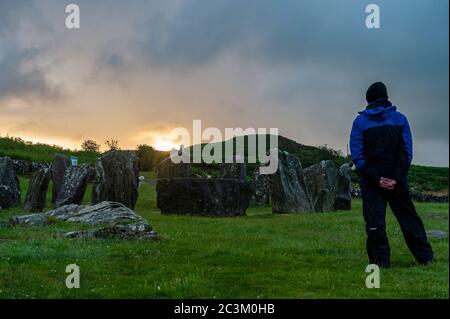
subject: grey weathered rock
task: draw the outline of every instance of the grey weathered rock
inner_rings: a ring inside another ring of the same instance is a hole
[[[22,226],[40,226],[48,224],[49,221],[48,218],[45,214],[41,213],[37,213],[35,214],[16,216],[14,216],[10,218],[10,225],[15,226],[17,225]]]
[[[72,204],[60,207],[44,214],[40,213],[27,215],[13,216],[8,223],[0,221],[0,227],[21,226],[42,226],[50,223],[51,217],[62,221],[87,224],[90,225],[105,225],[104,227],[93,229],[74,231],[64,234],[64,238],[80,238],[93,239],[97,238],[114,239],[159,239],[158,235],[146,221],[139,215],[127,207],[120,203],[114,202],[102,202],[95,205],[80,205]]]
[[[80,205],[72,204],[63,206],[46,213],[47,216],[50,216],[63,221],[74,222],[92,225],[125,223],[130,222],[146,222],[143,218],[132,210],[121,203],[104,201],[94,205]]]
[[[39,212],[43,210],[46,204],[46,197],[49,183],[50,179],[51,173],[49,168],[43,168],[34,172],[31,176],[24,204],[24,209],[30,211],[34,211]]]
[[[220,164],[220,168],[219,175],[220,178],[231,178],[235,179],[244,180],[246,179],[246,163],[244,162],[239,162],[240,157],[239,156],[235,156],[232,160],[234,162],[230,163],[224,163]]]
[[[52,182],[53,186],[52,193],[52,203],[55,203],[59,192],[60,192],[63,183],[64,175],[67,169],[70,165],[70,161],[68,157],[64,155],[60,154],[56,154],[53,160],[52,169]]]
[[[178,178],[189,177],[191,173],[191,165],[188,163],[173,163],[170,157],[166,157],[163,161],[162,160],[158,167],[158,178]]]
[[[109,151],[97,159],[95,170],[95,181],[93,187],[92,199],[94,203],[105,201],[112,201],[119,202],[130,208],[134,208],[138,195],[139,176],[138,159],[134,152],[130,151]]]
[[[262,207],[268,205],[270,202],[270,176],[266,174],[259,174],[259,167],[257,167],[253,173],[253,177],[251,182],[252,190],[252,195],[250,203],[250,206]]]
[[[337,189],[337,171],[333,162],[329,160],[325,160],[309,167],[304,170],[305,180],[308,189],[316,212],[333,211]]]
[[[85,230],[69,232],[63,235],[65,238],[76,239],[136,239],[141,240],[158,239],[159,237],[157,233],[153,231],[150,225],[146,223],[136,223],[134,224],[122,224],[110,226],[102,228]]]
[[[334,208],[337,210],[351,210],[352,189],[351,184],[351,168],[349,164],[344,164],[340,166],[337,175],[337,188],[335,201]]]
[[[20,187],[19,180],[17,177],[12,160],[8,157],[1,157],[0,160],[0,208],[6,209],[12,206],[16,206],[20,204]]]
[[[156,186],[157,196],[157,206],[163,214],[201,215],[202,216],[231,216],[244,215],[249,204],[251,193],[251,186],[247,182],[236,179],[204,178],[176,178],[172,179],[159,179]]]
[[[438,213],[434,214],[429,214],[428,217],[432,219],[448,219],[448,214]]]
[[[87,186],[90,173],[91,173],[90,168],[87,164],[82,164],[75,166],[71,166],[66,169],[61,186],[56,198],[56,206],[59,207],[70,204],[78,204],[82,202]]]
[[[278,151],[278,168],[276,173],[272,174],[270,186],[271,190],[272,211],[275,213],[291,213],[310,212],[314,211],[311,199],[305,183],[303,171],[300,161],[297,157],[286,152]]]
[[[426,232],[428,237],[429,237],[433,239],[446,239],[448,236],[448,232],[443,230],[429,230],[427,231]]]

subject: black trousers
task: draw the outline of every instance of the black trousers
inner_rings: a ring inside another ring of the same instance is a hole
[[[394,190],[385,190],[378,186],[368,184],[363,181],[360,182],[361,187],[363,204],[363,212],[366,225],[367,241],[367,251],[370,263],[386,266],[390,265],[390,248],[388,238],[386,232],[386,224],[385,222],[387,202],[400,225],[403,235],[408,247],[416,259],[420,263],[427,263],[433,259],[433,252],[431,246],[427,240],[426,234],[423,223],[416,211],[406,182],[397,184]]]

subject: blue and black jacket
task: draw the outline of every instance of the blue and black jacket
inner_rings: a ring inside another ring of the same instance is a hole
[[[353,123],[350,138],[350,144],[351,156],[362,180],[372,184],[378,185],[380,177],[392,178],[398,182],[407,182],[407,177],[412,158],[412,151],[413,146],[411,133],[407,118],[397,110],[388,100],[386,105],[369,106],[357,116]]]

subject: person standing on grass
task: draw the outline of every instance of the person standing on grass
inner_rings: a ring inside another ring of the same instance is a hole
[[[387,202],[400,225],[403,235],[408,246],[418,263],[426,265],[431,264],[434,260],[432,248],[427,239],[423,223],[416,211],[409,190],[407,177],[412,158],[412,137],[407,118],[396,109],[388,99],[386,86],[380,82],[376,82],[369,87],[366,93],[366,98],[368,105],[365,110],[360,112],[354,121],[350,136],[350,144],[351,156],[358,172],[363,202],[363,213],[366,225],[367,241],[367,251],[370,263],[386,268],[390,266],[390,248],[386,232],[385,220]]]

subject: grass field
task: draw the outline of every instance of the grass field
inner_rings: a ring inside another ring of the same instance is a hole
[[[60,222],[44,227],[21,228],[0,228],[0,298],[448,298],[448,240],[431,240],[437,259],[435,264],[427,267],[416,265],[404,242],[398,225],[390,212],[388,216],[388,232],[392,248],[392,268],[381,272],[381,289],[366,289],[365,284],[367,259],[365,252],[365,237],[360,202],[355,200],[352,212],[274,215],[269,208],[250,208],[246,217],[228,218],[209,218],[178,216],[162,216],[156,208],[154,187],[143,184],[136,210],[148,220],[161,237],[159,241],[77,240],[66,240],[59,237],[61,233],[77,229],[81,226]],[[448,229],[448,219],[430,219],[432,213],[448,213],[448,204],[417,204],[427,229]],[[65,286],[65,266],[76,262],[81,271],[81,288],[68,290]],[[0,214],[1,221],[21,211],[17,208]],[[22,177],[21,182],[24,197],[28,180]],[[84,201],[90,201],[90,189]]]

